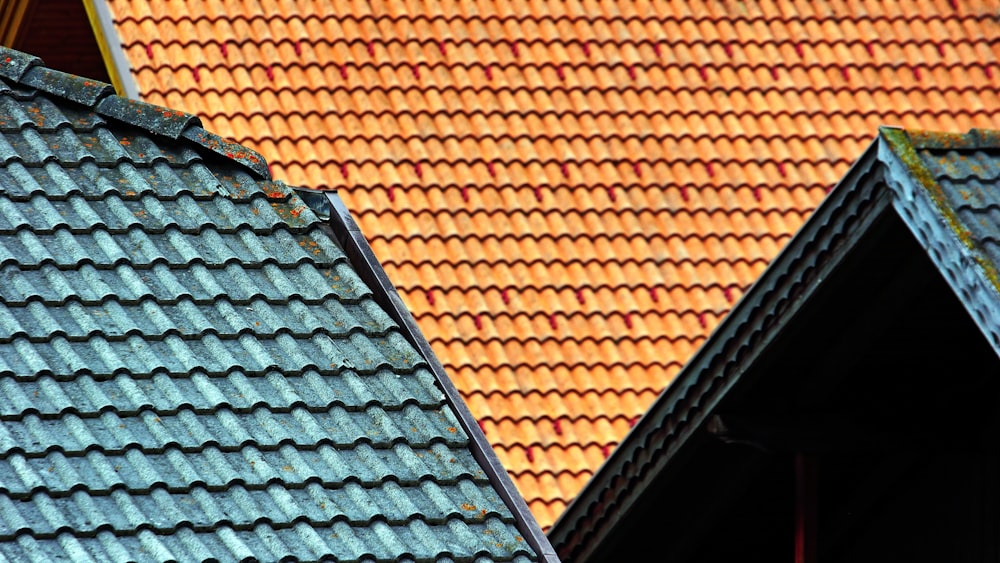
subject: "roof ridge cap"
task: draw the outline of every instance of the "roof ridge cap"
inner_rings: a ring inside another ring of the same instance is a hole
[[[917,129],[907,129],[883,126],[879,128],[880,134],[892,137],[895,132],[901,133],[913,148],[917,150],[931,149],[935,150],[959,150],[1000,148],[1000,130],[991,129],[973,128],[964,133],[947,132]]]
[[[199,124],[191,124],[179,136],[199,146],[203,149],[227,159],[231,160],[247,169],[261,180],[270,181],[272,179],[268,163],[264,157],[254,150],[237,142],[229,140],[204,128]]]
[[[100,116],[133,126],[155,135],[177,140],[183,139],[197,145],[202,149],[233,161],[245,168],[261,180],[272,180],[267,162],[259,153],[243,145],[226,139],[203,128],[199,117],[190,113],[116,95],[113,85],[46,67],[41,58],[0,45],[0,78],[12,85],[22,85],[61,98],[88,108]]]
[[[24,74],[31,68],[37,66],[44,66],[44,61],[38,57],[6,47],[0,46],[0,77],[12,82],[19,83]]]

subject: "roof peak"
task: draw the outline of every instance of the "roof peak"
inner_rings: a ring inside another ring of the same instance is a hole
[[[9,85],[27,87],[87,107],[100,116],[138,128],[148,133],[174,140],[184,139],[194,144],[200,152],[207,152],[235,162],[247,170],[258,179],[270,180],[271,176],[267,162],[259,153],[243,145],[226,139],[204,129],[199,118],[192,114],[117,95],[110,84],[45,67],[43,60],[35,56],[5,47],[0,47],[0,78]]]
[[[773,334],[786,328],[820,286],[832,278],[831,272],[856,251],[866,234],[882,232],[876,225],[883,214],[895,214],[900,220],[896,227],[910,233],[1000,356],[1000,254],[995,250],[998,228],[990,215],[1000,200],[993,186],[1000,175],[1000,130],[979,129],[950,133],[880,126],[879,135],[734,308],[668,386],[551,529],[548,536],[564,558],[580,561],[595,560],[602,544],[654,480],[666,472],[667,462],[702,425],[746,370],[774,342]]]

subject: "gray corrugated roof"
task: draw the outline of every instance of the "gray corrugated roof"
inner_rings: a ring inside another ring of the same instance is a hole
[[[535,560],[513,516],[473,456],[471,443],[426,362],[381,307],[320,220],[290,189],[270,179],[261,156],[202,130],[194,116],[112,96],[107,86],[46,69],[25,54],[3,49],[0,58],[0,391],[7,399],[0,404],[0,556],[12,560],[261,560],[338,558],[342,560]]]
[[[896,213],[921,245],[1000,357],[1000,131],[971,130],[966,135],[885,129],[787,246],[640,421],[549,532],[557,552],[567,560],[584,561],[598,552],[602,541],[612,534],[619,516],[629,510],[667,467],[749,365],[791,318],[812,291],[882,213]]]

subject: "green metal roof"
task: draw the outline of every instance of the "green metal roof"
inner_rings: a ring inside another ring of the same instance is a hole
[[[271,179],[262,156],[203,130],[194,116],[114,96],[109,86],[44,68],[38,58],[0,49],[0,391],[7,399],[0,404],[0,559],[20,560],[380,560],[528,561],[537,559],[508,503],[475,456],[481,453],[429,363],[375,297],[329,229],[291,189]]]

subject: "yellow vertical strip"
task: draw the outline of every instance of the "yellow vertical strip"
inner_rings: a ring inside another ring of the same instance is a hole
[[[17,48],[19,36],[23,29],[23,25],[26,15],[29,14],[34,0],[9,0],[2,3],[2,13],[0,13],[0,40],[4,46]]]
[[[16,34],[17,27],[12,20],[20,2],[17,0],[7,1],[0,3],[0,34],[0,40],[4,46],[13,47]]]
[[[116,91],[120,95],[127,95],[122,72],[130,72],[129,68],[119,68],[119,60],[115,57],[111,46],[108,42],[107,34],[104,25],[111,25],[110,22],[103,22],[94,1],[102,2],[106,0],[83,0],[88,19],[96,40],[109,76]]]

